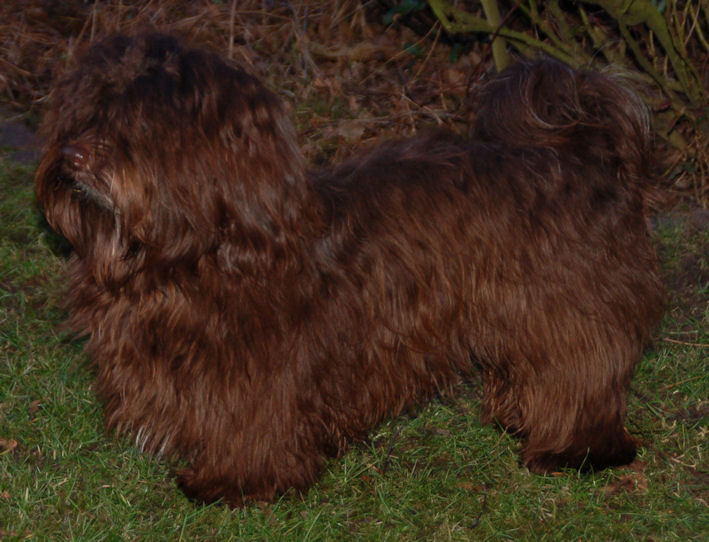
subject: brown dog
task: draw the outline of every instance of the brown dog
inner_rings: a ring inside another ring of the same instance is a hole
[[[68,300],[72,330],[89,336],[88,349],[96,364],[98,394],[105,404],[107,426],[135,434],[142,448],[185,457],[190,467],[178,474],[182,489],[193,498],[239,505],[250,499],[269,500],[290,488],[305,489],[315,481],[327,457],[340,454],[351,440],[363,438],[379,421],[440,392],[448,392],[475,370],[483,371],[485,420],[498,422],[521,438],[523,463],[537,473],[565,466],[600,468],[632,461],[636,447],[624,427],[626,388],[643,345],[660,314],[661,304],[655,257],[647,238],[643,196],[650,150],[647,115],[639,99],[612,78],[545,60],[517,65],[492,82],[484,94],[472,143],[441,133],[386,144],[329,171],[309,175],[281,101],[253,77],[212,53],[188,48],[166,35],[119,36],[95,45],[76,70],[58,82],[45,124],[49,145],[36,177],[38,199],[48,220],[74,247]]]

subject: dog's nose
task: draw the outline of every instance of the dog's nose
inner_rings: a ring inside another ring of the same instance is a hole
[[[87,165],[89,153],[88,150],[80,146],[74,145],[66,145],[62,147],[61,151],[66,160],[76,169],[84,169]]]

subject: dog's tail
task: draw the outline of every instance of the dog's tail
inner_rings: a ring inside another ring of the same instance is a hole
[[[585,70],[575,70],[555,60],[545,58],[540,60],[521,62],[506,70],[485,87],[482,92],[474,129],[476,138],[503,143],[508,146],[557,148],[558,152],[577,157],[584,163],[607,166],[617,171],[628,181],[642,186],[646,185],[651,173],[652,143],[650,119],[647,109],[640,97],[617,76]]]

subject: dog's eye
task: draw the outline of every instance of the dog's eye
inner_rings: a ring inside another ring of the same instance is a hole
[[[62,167],[57,176],[57,183],[64,187],[71,187],[72,192],[79,192],[80,190],[79,186],[72,172],[66,170],[66,167]]]
[[[71,177],[67,177],[64,179],[70,186],[72,196],[77,196],[75,197],[86,195],[86,187],[75,178]]]
[[[73,193],[80,193],[81,189],[80,185],[74,177],[70,175],[65,174],[60,176],[60,180],[65,186],[69,185]]]

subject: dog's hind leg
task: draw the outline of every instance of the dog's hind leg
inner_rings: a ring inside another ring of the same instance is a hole
[[[484,398],[482,408],[483,423],[497,423],[522,440],[521,462],[532,471],[541,473],[554,471],[564,467],[600,470],[606,467],[630,463],[634,457],[636,445],[624,426],[625,412],[625,395],[635,361],[640,356],[640,341],[633,339],[632,334],[619,333],[607,323],[565,319],[565,333],[544,333],[540,327],[521,327],[516,333],[511,332],[498,348],[477,355],[483,371]],[[552,325],[548,318],[540,326]]]
[[[632,462],[637,445],[624,427],[625,413],[625,395],[631,369],[638,354],[621,348],[612,348],[612,343],[595,344],[584,351],[579,349],[579,344],[567,345],[562,352],[570,352],[579,357],[558,362],[559,358],[542,363],[530,365],[524,379],[518,382],[516,393],[521,421],[517,428],[523,441],[520,460],[533,472],[549,472],[564,467],[596,470]],[[562,350],[554,348],[551,353],[561,357]]]

